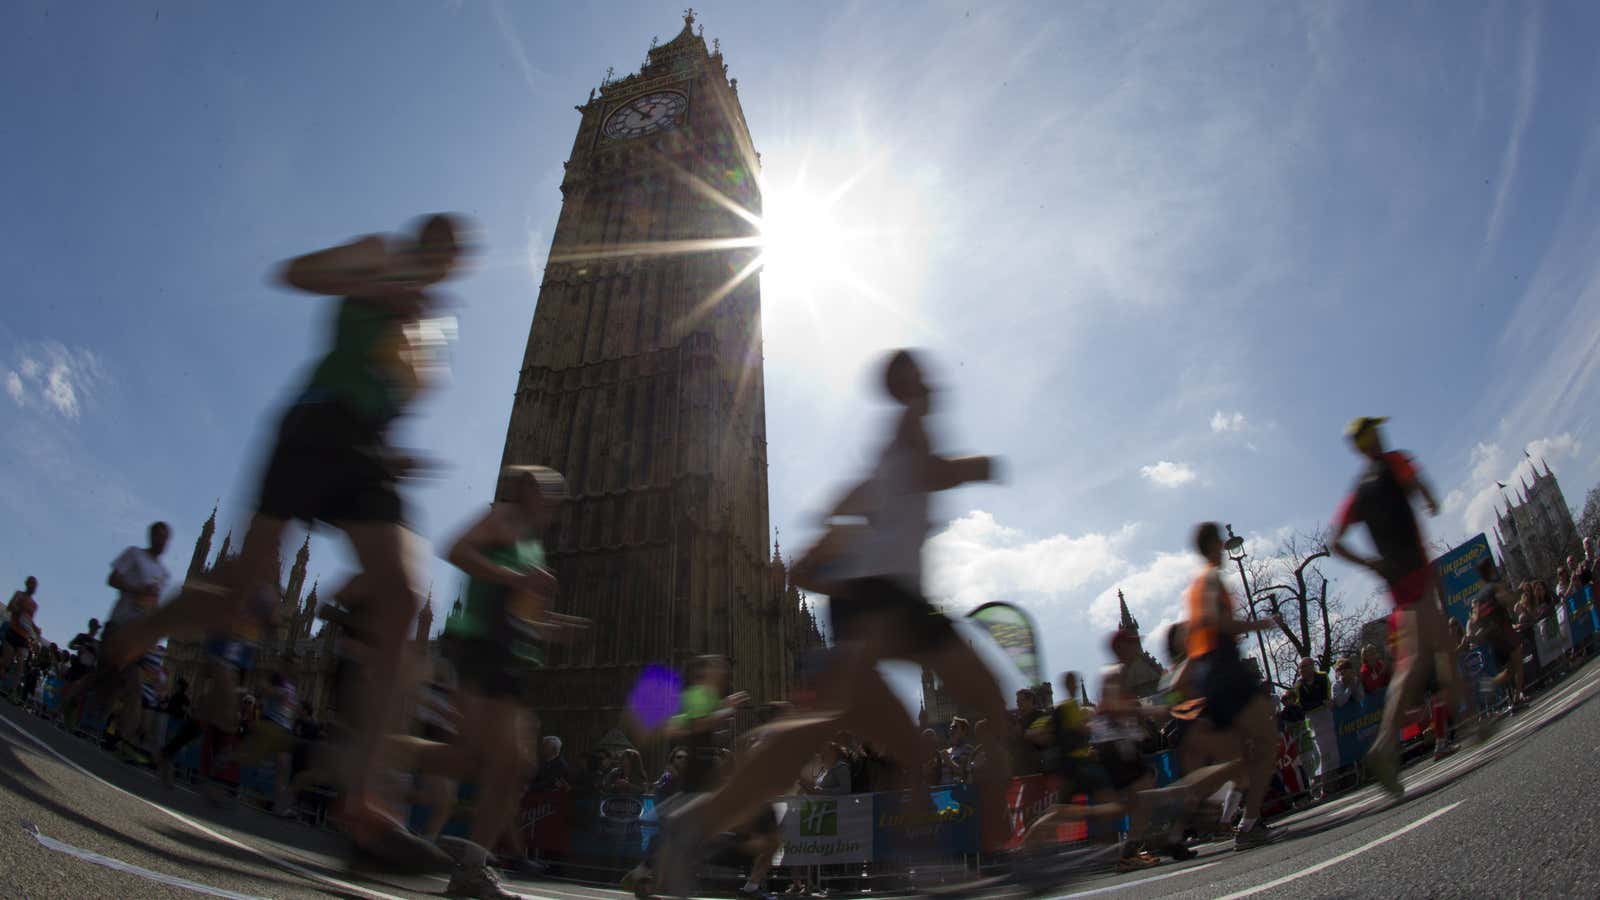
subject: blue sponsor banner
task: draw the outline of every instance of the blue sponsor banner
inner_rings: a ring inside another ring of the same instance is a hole
[[[947,856],[958,856],[979,852],[979,836],[976,796],[966,784],[932,789],[930,806],[921,807],[913,801],[911,792],[882,792],[874,795],[873,858],[877,860],[910,859],[933,852]]]
[[[1572,644],[1577,647],[1590,640],[1600,628],[1600,617],[1594,607],[1592,586],[1584,586],[1567,600]]]
[[[1371,746],[1381,724],[1386,694],[1386,688],[1368,695],[1359,703],[1352,702],[1333,709],[1333,716],[1340,764],[1350,765],[1362,760]]]
[[[1485,583],[1479,575],[1477,569],[1481,562],[1494,560],[1485,534],[1481,533],[1468,541],[1454,548],[1433,562],[1439,585],[1440,597],[1446,612],[1465,627],[1471,611],[1470,600],[1479,591],[1485,587]]]

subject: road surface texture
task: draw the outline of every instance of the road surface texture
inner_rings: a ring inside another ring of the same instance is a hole
[[[1276,845],[1237,854],[1224,844],[1201,847],[1197,859],[1121,876],[1102,875],[1076,881],[1050,895],[1057,898],[1382,897],[1600,897],[1600,701],[1599,663],[1589,665],[1508,721],[1487,745],[1467,747],[1445,761],[1417,764],[1404,772],[1408,795],[1400,803],[1369,787],[1274,822],[1289,835]],[[101,897],[346,897],[375,898],[439,896],[444,878],[379,876],[349,872],[339,858],[344,844],[332,833],[273,818],[252,808],[213,809],[190,790],[164,790],[154,777],[10,705],[0,705],[0,898]],[[628,896],[619,891],[560,883],[508,881],[506,887],[530,897],[558,900],[609,900]]]

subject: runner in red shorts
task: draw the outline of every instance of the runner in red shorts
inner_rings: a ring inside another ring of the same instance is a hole
[[[1440,689],[1436,698],[1448,706],[1455,689],[1453,647],[1420,528],[1410,498],[1420,495],[1430,515],[1438,515],[1438,503],[1410,457],[1400,451],[1386,451],[1379,427],[1386,418],[1358,417],[1347,427],[1346,436],[1369,462],[1336,516],[1331,552],[1372,571],[1387,583],[1396,609],[1392,621],[1398,636],[1396,672],[1387,695],[1381,726],[1367,759],[1384,789],[1399,797],[1404,791],[1398,776],[1398,746],[1404,712],[1414,706],[1429,679],[1430,666]],[[1365,524],[1378,556],[1360,556],[1345,543],[1345,534],[1356,524]]]

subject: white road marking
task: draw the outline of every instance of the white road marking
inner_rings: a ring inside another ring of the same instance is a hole
[[[25,823],[24,827],[38,843],[48,849],[71,856],[80,860],[158,883],[229,900],[265,900],[258,896],[217,888],[187,879],[151,870],[66,843],[42,834],[30,823]]]
[[[1156,875],[1091,889],[1053,896],[1050,900],[1068,900],[1105,894],[1132,888],[1142,885],[1200,871],[1218,865],[1220,861],[1214,861]]]
[[[141,802],[200,833],[247,852],[301,877],[376,900],[405,900],[400,897],[316,872],[223,834],[160,804],[128,791],[101,778],[65,756],[14,722],[5,713],[0,713],[0,720],[41,749],[81,774],[111,789]]]
[[[1317,864],[1274,880],[1217,898],[1217,900],[1236,900],[1287,884],[1331,867],[1412,831],[1453,810],[1466,801],[1456,801],[1383,836]]]

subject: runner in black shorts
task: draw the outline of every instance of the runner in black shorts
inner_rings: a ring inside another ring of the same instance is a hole
[[[250,604],[253,586],[271,583],[284,531],[293,519],[330,524],[349,536],[359,562],[367,600],[360,612],[368,642],[364,674],[348,714],[350,729],[341,797],[332,818],[362,850],[395,867],[410,870],[449,865],[449,858],[411,833],[388,813],[380,788],[383,767],[377,764],[382,736],[399,695],[402,651],[420,602],[408,545],[414,538],[406,528],[396,481],[419,463],[388,445],[389,426],[409,409],[438,366],[433,354],[444,328],[431,314],[439,302],[428,289],[452,273],[464,254],[456,218],[434,214],[421,222],[414,235],[394,242],[378,235],[294,259],[280,273],[281,282],[300,291],[339,298],[331,329],[331,346],[282,420],[261,481],[259,500],[238,562],[219,585],[192,580],[175,601],[107,636],[105,652],[116,666],[131,662],[163,635],[205,633],[262,614]]]
[[[417,742],[416,766],[423,773],[458,778],[475,775],[480,788],[469,834],[446,891],[449,896],[502,899],[515,896],[505,891],[489,864],[489,854],[514,817],[518,800],[537,769],[538,720],[523,702],[528,681],[544,663],[543,642],[571,638],[586,628],[589,621],[555,613],[550,609],[559,591],[541,541],[567,495],[566,481],[555,470],[534,466],[509,466],[502,470],[492,508],[450,546],[447,559],[470,577],[464,606],[446,622],[448,655],[459,680],[460,727],[452,743]]]
[[[1497,571],[1491,559],[1485,559],[1477,571],[1486,585],[1473,597],[1467,637],[1476,642],[1488,653],[1497,672],[1493,683],[1502,686],[1509,684],[1511,709],[1516,710],[1524,703],[1524,678],[1522,645],[1509,612]]]
[[[948,458],[936,454],[924,425],[934,394],[910,350],[893,353],[884,370],[884,388],[900,412],[874,472],[849,492],[829,513],[829,534],[797,563],[798,582],[828,591],[835,643],[831,664],[820,685],[824,710],[772,724],[744,765],[714,794],[694,798],[664,822],[661,882],[670,894],[691,891],[703,836],[730,830],[785,790],[810,754],[836,731],[847,730],[873,742],[894,759],[915,760],[922,754],[919,728],[875,668],[884,659],[906,659],[936,671],[961,703],[994,724],[1006,721],[1005,701],[993,675],[973,649],[955,635],[952,623],[921,596],[921,549],[930,528],[928,494],[975,481],[993,480],[995,465],[988,457]],[[1011,834],[1004,798],[1010,773],[1008,748],[997,742],[978,786],[983,851],[1001,850]]]
[[[680,789],[667,801],[656,806],[658,818],[670,814],[674,806],[715,789],[722,778],[721,758],[730,743],[731,723],[736,712],[750,700],[746,692],[729,692],[730,669],[726,658],[713,655],[696,658],[686,680],[690,683],[680,695],[678,713],[669,721],[663,737],[681,745],[686,756]],[[737,895],[748,900],[773,900],[761,887],[771,867],[772,857],[780,843],[777,819],[770,802],[761,806],[750,819],[711,842],[718,850],[708,857],[708,861],[731,868],[742,868],[749,862],[752,871]],[[650,897],[655,879],[654,870],[663,843],[658,838],[646,859],[623,878],[622,886],[640,898]],[[748,755],[759,732],[744,741],[740,756]]]
[[[1192,681],[1199,686],[1205,701],[1204,715],[1218,737],[1232,737],[1235,761],[1220,768],[1234,770],[1247,785],[1244,814],[1235,843],[1236,851],[1260,845],[1276,838],[1261,819],[1261,806],[1270,783],[1279,737],[1268,695],[1262,689],[1259,679],[1243,662],[1238,653],[1237,637],[1255,631],[1284,626],[1278,617],[1249,622],[1234,617],[1235,605],[1218,572],[1223,552],[1221,530],[1215,522],[1202,523],[1195,531],[1195,547],[1207,563],[1187,591],[1188,667]],[[1203,781],[1204,776],[1199,772],[1187,774],[1182,782]]]
[[[1424,546],[1421,527],[1412,506],[1412,496],[1420,497],[1430,515],[1438,514],[1437,502],[1414,461],[1403,452],[1386,450],[1380,427],[1386,418],[1361,416],[1350,423],[1345,432],[1354,449],[1368,462],[1335,518],[1331,553],[1370,570],[1388,584],[1395,608],[1392,621],[1398,637],[1397,668],[1386,695],[1383,721],[1365,760],[1382,786],[1396,797],[1405,793],[1398,774],[1399,741],[1405,714],[1420,697],[1431,675],[1441,687],[1436,700],[1448,708],[1455,695],[1455,653],[1436,588],[1434,570]],[[1377,555],[1362,557],[1345,543],[1345,534],[1358,523],[1366,527]],[[1466,703],[1469,714],[1476,712],[1473,692],[1463,692],[1460,699]],[[1479,719],[1478,739],[1486,739],[1492,727]],[[1435,715],[1436,732],[1446,716],[1441,708]]]

